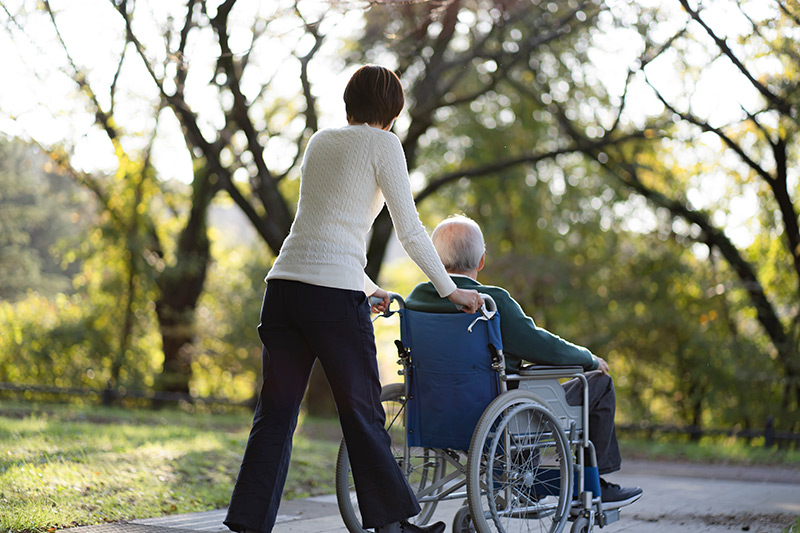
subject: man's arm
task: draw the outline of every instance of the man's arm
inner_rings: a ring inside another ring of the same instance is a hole
[[[569,342],[543,328],[539,328],[507,291],[498,287],[483,287],[481,292],[487,292],[495,299],[500,317],[501,330],[504,352],[532,363],[547,365],[567,366],[576,365],[581,366],[586,370],[597,370],[601,362],[587,349]]]

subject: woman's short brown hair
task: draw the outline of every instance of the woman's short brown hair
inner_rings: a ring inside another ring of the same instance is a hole
[[[400,81],[397,75],[389,69],[374,65],[366,65],[361,67],[353,74],[344,91],[344,99],[348,118],[355,122],[371,124],[379,124],[384,127],[389,126],[394,119],[399,115],[404,105],[404,92]]]

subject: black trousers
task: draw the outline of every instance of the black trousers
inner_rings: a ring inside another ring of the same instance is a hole
[[[363,292],[322,287],[286,280],[269,280],[264,299],[258,331],[263,344],[263,384],[239,474],[233,492],[225,524],[235,531],[249,529],[267,533],[273,528],[286,478],[299,409],[313,365],[319,358],[331,386],[348,451],[364,527],[373,528],[416,515],[421,510],[391,451],[389,435],[384,428],[385,414],[380,402],[381,387],[378,374],[374,336],[366,297]]]
[[[595,446],[598,464],[598,470],[601,475],[617,471],[621,468],[621,459],[614,422],[616,401],[613,381],[611,377],[599,371],[586,372],[589,392],[589,438]],[[583,382],[576,378],[563,383],[567,401],[571,405],[580,405],[583,401]]]

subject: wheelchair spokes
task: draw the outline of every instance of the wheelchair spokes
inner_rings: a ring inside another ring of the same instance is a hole
[[[408,461],[404,452],[404,436],[405,390],[403,384],[391,384],[383,388],[381,400],[386,416],[386,428],[391,438],[392,452],[415,494],[425,491],[436,484],[441,475],[443,463],[436,451],[428,448],[409,448]],[[369,531],[363,528],[346,446],[343,440],[340,446],[336,469],[336,491],[337,501],[344,523],[350,532],[357,533]],[[435,490],[431,496],[419,498],[422,511],[411,521],[419,523],[426,523],[433,514],[438,501]]]
[[[607,512],[602,509],[595,451],[588,437],[588,383],[581,367],[559,367],[539,366],[507,375],[502,350],[499,314],[484,322],[460,313],[434,314],[405,309],[400,296],[393,296],[400,306],[401,340],[396,342],[405,383],[385,386],[381,396],[395,459],[412,488],[423,510],[414,520],[418,524],[429,522],[439,501],[468,499],[453,517],[453,533],[562,533],[569,519],[576,521],[572,531],[590,531],[595,523],[601,527],[618,519],[618,511]],[[345,444],[341,444],[336,474],[337,498],[344,522],[351,533],[364,533],[353,486]],[[581,406],[569,405],[559,379],[582,379],[584,396]],[[445,386],[440,380],[462,367]],[[515,390],[508,390],[513,382],[519,383]]]
[[[509,533],[536,531],[553,533],[562,529],[567,519],[571,493],[570,457],[566,437],[549,409],[530,399],[524,391],[515,392],[504,399],[499,398],[488,407],[476,429],[471,448],[468,487],[470,508],[475,521],[476,530],[481,533]],[[480,467],[472,454],[480,457]]]

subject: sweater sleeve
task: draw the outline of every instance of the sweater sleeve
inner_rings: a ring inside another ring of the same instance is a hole
[[[382,132],[376,136],[373,154],[376,178],[385,200],[401,245],[411,258],[432,282],[441,297],[446,297],[456,289],[456,285],[448,275],[426,231],[419,218],[413,199],[404,153],[400,141],[393,133]]]
[[[586,370],[595,370],[598,366],[597,358],[586,348],[573,344],[550,332],[537,326],[531,318],[526,315],[521,307],[505,290],[496,287],[490,292],[497,304],[499,313],[501,317],[501,330],[504,351],[530,362],[538,364],[563,366],[576,365],[581,366]]]
[[[378,285],[373,282],[365,272],[364,277],[364,291],[367,296],[371,296],[379,288]]]

